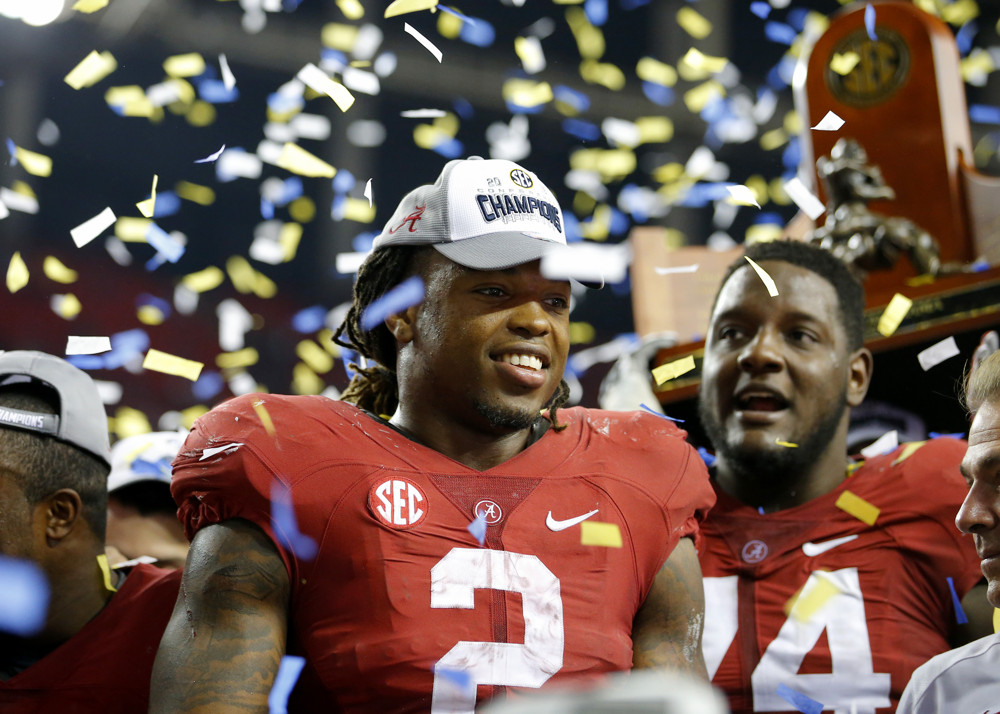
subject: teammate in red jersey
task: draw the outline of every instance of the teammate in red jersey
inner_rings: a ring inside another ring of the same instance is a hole
[[[819,702],[823,711],[864,714],[892,712],[913,669],[948,646],[959,620],[955,603],[981,580],[973,546],[953,525],[966,488],[958,471],[965,444],[952,438],[907,445],[863,462],[848,461],[846,450],[849,409],[864,400],[872,370],[872,358],[862,341],[863,290],[842,263],[824,251],[799,243],[779,242],[751,246],[746,254],[772,277],[779,293],[772,298],[755,270],[743,259],[730,268],[717,295],[706,343],[699,407],[702,421],[717,451],[713,480],[719,501],[704,525],[704,547],[700,552],[706,591],[705,658],[712,681],[726,691],[734,713],[794,711],[797,695]],[[964,600],[968,614],[979,613],[966,639],[989,630],[978,588]]]
[[[106,416],[95,385],[86,374],[61,359],[40,352],[14,351],[0,353],[0,555],[0,597],[4,602],[6,633],[0,635],[0,711],[13,714],[46,714],[50,712],[109,712],[126,714],[145,710],[148,704],[149,679],[157,646],[178,593],[179,576],[141,565],[128,570],[110,570],[103,552],[109,453]],[[35,587],[31,573],[39,575]],[[11,615],[15,603],[21,610]]]
[[[397,208],[358,276],[354,304],[338,336],[374,363],[356,375],[340,403],[320,397],[246,396],[223,404],[198,421],[175,463],[173,491],[192,541],[182,596],[161,645],[153,679],[154,712],[266,711],[268,693],[284,652],[304,656],[306,664],[290,703],[291,710],[355,712],[472,712],[477,703],[517,689],[588,680],[635,666],[671,666],[705,677],[699,645],[704,601],[694,542],[701,518],[714,501],[704,465],[673,423],[647,414],[565,409],[570,284],[543,276],[538,259],[565,244],[561,213],[551,192],[531,173],[509,161],[472,159],[449,162],[435,184],[413,190]],[[391,289],[413,276],[423,281],[426,297],[386,311],[368,332],[360,320]]]

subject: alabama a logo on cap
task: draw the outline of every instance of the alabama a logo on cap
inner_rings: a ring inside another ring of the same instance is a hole
[[[423,520],[427,511],[427,502],[425,496],[415,483],[408,478],[397,476],[377,482],[370,490],[368,501],[369,510],[380,522],[394,529],[405,529],[413,527]]]

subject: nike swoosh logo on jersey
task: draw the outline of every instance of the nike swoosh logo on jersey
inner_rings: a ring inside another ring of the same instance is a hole
[[[808,542],[802,545],[802,550],[805,555],[810,557],[814,557],[855,539],[859,536],[855,534],[818,543]]]
[[[562,520],[558,520],[554,519],[551,511],[548,512],[546,519],[546,525],[550,530],[558,532],[578,524],[598,513],[599,509],[595,509],[587,513],[573,518]]]

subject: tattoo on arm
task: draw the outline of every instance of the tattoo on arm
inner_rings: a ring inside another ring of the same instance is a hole
[[[268,695],[285,649],[290,586],[288,572],[274,544],[258,527],[244,520],[232,520],[203,528],[193,539],[175,609],[161,641],[153,671],[150,714],[266,712]]]
[[[648,595],[636,616],[633,628],[633,667],[638,668],[665,667],[690,672],[708,680],[701,647],[704,613],[704,594],[701,571],[693,543],[689,538],[682,538],[658,574]]]

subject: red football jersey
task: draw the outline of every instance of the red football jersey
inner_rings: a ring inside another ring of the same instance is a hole
[[[140,563],[132,568],[124,582],[100,613],[84,626],[76,635],[40,660],[6,681],[0,681],[0,710],[6,714],[93,714],[133,714],[148,710],[150,677],[160,640],[176,602],[181,578],[180,571],[168,571]]]
[[[658,571],[681,537],[697,537],[699,523],[714,499],[703,463],[673,423],[647,414],[564,409],[557,413],[566,430],[550,430],[514,458],[485,472],[476,471],[408,438],[350,404],[319,397],[252,395],[229,401],[199,419],[175,463],[173,492],[190,536],[206,525],[237,517],[253,521],[268,533],[284,557],[292,584],[288,653],[303,655],[308,662],[291,700],[303,711],[385,712],[471,712],[477,702],[516,686],[532,688],[570,678],[590,678],[632,666],[632,621]],[[310,560],[287,531],[287,517],[274,517],[270,496],[275,485],[289,489],[299,530],[319,546]],[[621,547],[585,544],[591,530],[621,535]],[[268,435],[252,405],[264,407],[275,428]],[[484,524],[485,546],[468,529],[474,520]]]
[[[907,445],[863,463],[836,490],[799,506],[764,515],[719,491],[717,505],[703,526],[702,566],[706,590],[706,623],[703,648],[712,681],[727,693],[733,713],[796,711],[794,706],[776,693],[780,684],[808,696],[838,714],[882,714],[893,711],[913,670],[932,656],[949,648],[947,637],[957,615],[947,578],[960,598],[982,578],[973,542],[958,531],[953,521],[967,490],[958,468],[966,443],[949,438]],[[881,510],[871,526],[835,505],[846,491]]]

